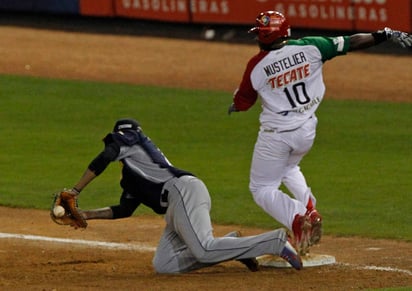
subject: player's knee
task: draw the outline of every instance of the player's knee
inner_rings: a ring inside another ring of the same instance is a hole
[[[156,273],[161,274],[174,274],[181,273],[181,271],[178,267],[178,264],[174,264],[174,261],[172,260],[165,260],[165,258],[160,258],[156,255],[155,255],[152,261],[153,266]]]
[[[156,256],[153,260],[153,265],[155,272],[161,274],[165,274],[169,273],[167,269],[164,264],[161,264],[157,259],[156,261]]]

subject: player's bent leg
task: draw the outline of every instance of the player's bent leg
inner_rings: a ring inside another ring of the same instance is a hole
[[[308,189],[310,189],[307,184],[306,180],[298,165],[297,165],[290,168],[288,168],[285,175],[282,180],[282,182],[294,197],[301,202],[306,205],[307,201],[309,197],[308,194],[309,194]]]
[[[238,261],[244,265],[252,272],[260,271],[259,270],[260,268],[258,260],[254,257],[250,258],[248,258],[236,260]],[[230,233],[225,235],[225,237],[241,237],[242,235],[240,231],[234,231]]]
[[[282,252],[284,249],[288,240],[287,232],[283,229],[272,231],[258,235],[235,238],[225,237],[213,238],[208,240],[203,248],[194,249],[192,248],[194,255],[200,263],[216,263],[235,259],[236,260],[240,260],[254,258],[264,255],[276,255],[281,256]],[[295,261],[300,257],[297,255],[288,259]]]
[[[173,181],[173,186],[169,185],[165,185],[169,191],[168,201],[169,205],[165,218],[171,233],[175,233],[178,238],[184,244],[183,249],[178,255],[170,258],[181,266],[186,265],[191,268],[180,268],[179,272],[193,270],[196,268],[207,266],[230,260],[238,260],[252,258],[267,254],[280,255],[285,246],[288,238],[285,230],[281,229],[254,236],[250,236],[237,238],[231,237],[225,237],[215,238],[213,235],[213,230],[210,219],[210,197],[206,187],[203,182],[194,177],[183,177]],[[169,240],[169,244],[174,245],[174,242],[170,242],[171,238],[174,240],[177,238],[168,236],[166,233],[162,237],[162,241],[159,245],[159,250],[156,254],[156,258],[160,259],[162,250],[171,248],[164,244]],[[200,264],[193,264],[193,258]],[[157,267],[157,271],[164,271]],[[166,270],[170,273],[170,267]],[[166,255],[169,259],[171,255]],[[190,265],[187,261],[192,261]],[[158,262],[155,258],[155,263]]]
[[[154,269],[157,273],[166,274],[172,274],[183,273],[213,265],[214,264],[208,264],[200,263],[193,255],[191,251],[186,244],[177,234],[170,226],[166,226],[165,230],[158,244],[154,257],[152,261]]]
[[[304,215],[306,211],[306,207],[299,201],[295,199],[293,199],[288,195],[277,189],[273,187],[268,186],[266,187],[262,187],[255,189],[252,193],[255,202],[259,206],[267,213],[277,221],[282,224],[290,230],[292,230],[292,224],[296,214]]]

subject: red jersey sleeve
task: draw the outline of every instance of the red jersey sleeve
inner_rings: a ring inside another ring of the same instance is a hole
[[[245,111],[254,105],[258,97],[258,93],[253,87],[251,80],[251,73],[255,66],[263,57],[267,55],[268,52],[262,51],[252,58],[248,63],[242,78],[242,80],[239,86],[234,93],[233,102],[235,104],[235,108],[240,111]]]

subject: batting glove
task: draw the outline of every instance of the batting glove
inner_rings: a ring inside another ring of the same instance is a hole
[[[391,29],[386,27],[384,30],[384,31],[386,34],[387,39],[389,39],[393,42],[398,44],[405,48],[407,47],[411,47],[412,45],[412,35],[409,34],[401,31]]]

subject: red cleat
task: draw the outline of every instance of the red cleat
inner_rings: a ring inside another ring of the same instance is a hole
[[[311,247],[311,233],[312,225],[311,227],[310,217],[307,215],[301,216],[303,215],[296,215],[292,225],[293,237],[292,243],[300,255],[305,255],[309,250],[310,245]]]
[[[320,241],[322,234],[322,217],[315,208],[310,211],[308,209],[307,215],[310,219],[311,229],[310,233],[309,240],[310,245],[318,244]]]

